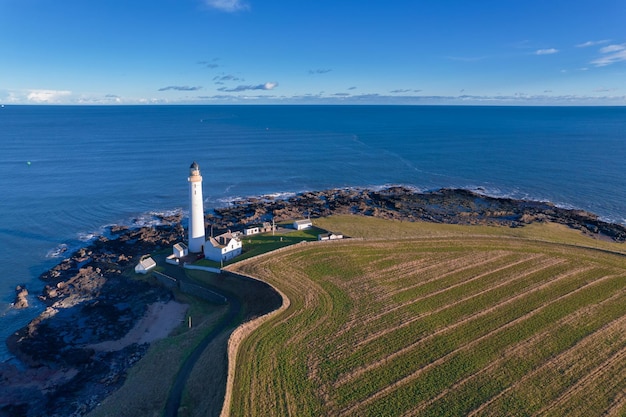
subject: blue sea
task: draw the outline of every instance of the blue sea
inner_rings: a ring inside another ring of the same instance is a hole
[[[236,198],[268,194],[284,196],[303,191],[343,187],[378,187],[401,184],[424,190],[446,187],[469,188],[491,195],[551,201],[564,207],[586,209],[611,222],[626,223],[626,107],[331,106],[5,106],[0,109],[0,339],[22,326],[42,310],[36,298],[43,285],[37,278],[40,274],[114,224],[142,225],[154,222],[153,213],[187,211],[188,171],[191,162],[198,161],[204,180],[205,208],[222,206]],[[32,308],[17,312],[10,307],[16,284],[28,285]],[[0,343],[0,361],[8,358],[4,343]]]

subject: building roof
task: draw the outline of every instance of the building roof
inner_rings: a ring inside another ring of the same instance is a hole
[[[183,251],[189,248],[184,244],[185,243],[180,242],[176,244],[175,243],[174,247],[176,250]]]
[[[156,263],[153,258],[149,257],[142,258],[139,263],[143,269],[147,270],[152,268],[156,267]]]
[[[303,219],[299,220],[295,220],[294,223],[294,224],[301,225],[312,224],[312,223],[310,219]]]
[[[227,232],[222,234],[215,237],[211,237],[207,240],[212,246],[217,248],[218,247],[222,248],[228,245],[228,244],[232,239],[236,239],[236,237],[229,231]]]

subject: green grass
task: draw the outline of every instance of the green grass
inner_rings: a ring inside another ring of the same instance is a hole
[[[108,416],[122,417],[147,416],[160,416],[164,407],[172,384],[181,364],[195,347],[225,313],[227,307],[212,305],[194,297],[179,293],[175,296],[179,302],[189,304],[187,315],[192,317],[193,327],[189,330],[186,319],[168,338],[157,341],[151,345],[146,355],[129,370],[126,381],[122,387],[104,400],[101,405],[93,410],[89,415],[93,417]]]
[[[281,229],[273,234],[271,232],[247,236],[241,236],[242,246],[242,254],[234,259],[224,262],[224,266],[279,249],[306,241],[317,241],[319,233],[323,233],[326,231],[316,227],[312,227],[307,229],[298,231]],[[223,265],[220,262],[212,261],[205,258],[194,263],[195,265],[219,268]]]
[[[320,233],[324,233],[325,231],[316,227],[313,227],[299,231],[291,230],[281,232],[277,232],[273,234],[271,232],[249,236],[242,236],[243,254],[234,261],[238,261],[253,257],[262,254],[270,252],[277,249],[293,245],[305,241],[316,241]]]
[[[299,246],[265,257],[242,262],[229,267],[264,279],[285,293],[292,303],[287,310],[262,325],[240,345],[231,415],[251,416],[284,415],[393,416],[397,415],[460,416],[476,411],[476,415],[601,415],[609,409],[624,410],[619,394],[625,380],[622,356],[626,353],[626,261],[623,245],[592,239],[561,226],[549,224],[513,229],[498,227],[439,225],[397,222],[351,216],[316,219],[316,226],[367,240],[331,242]]]

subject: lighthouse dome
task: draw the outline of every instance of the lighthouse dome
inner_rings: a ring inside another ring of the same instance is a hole
[[[200,175],[199,165],[194,161],[191,165],[190,168],[190,175]]]

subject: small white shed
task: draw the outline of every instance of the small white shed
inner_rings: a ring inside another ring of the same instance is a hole
[[[343,239],[343,235],[339,234],[331,233],[333,232],[329,232],[327,233],[319,234],[318,236],[318,240],[323,241],[330,240],[334,240]]]
[[[183,243],[178,243],[173,246],[173,253],[176,258],[180,258],[184,257],[188,255],[188,247]]]
[[[310,219],[303,219],[299,220],[295,220],[293,224],[293,228],[297,230],[301,230],[306,229],[312,227],[312,223]]]
[[[149,256],[145,257],[142,257],[142,258],[135,268],[135,272],[138,273],[145,274],[152,269],[154,269],[157,265],[153,258]]]

